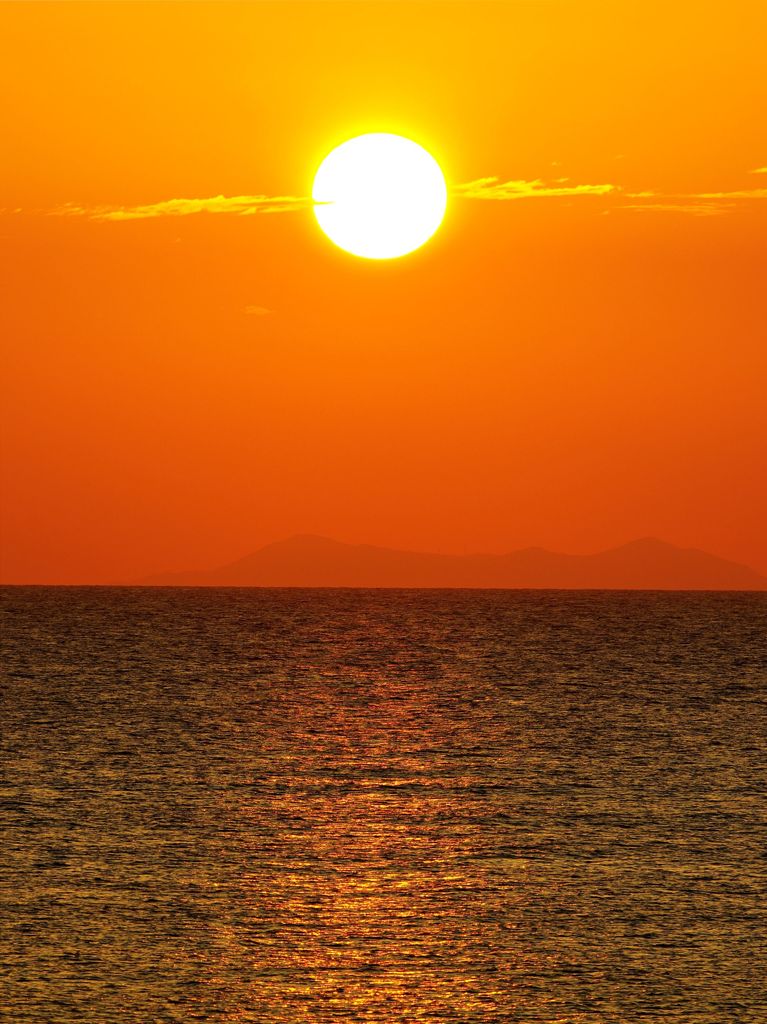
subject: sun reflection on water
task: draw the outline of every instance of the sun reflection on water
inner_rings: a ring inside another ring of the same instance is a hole
[[[446,695],[442,685],[428,684],[418,689],[376,672],[358,668],[341,680],[337,674],[316,678],[287,711],[282,732],[283,753],[280,771],[255,780],[239,811],[253,837],[252,858],[241,876],[238,900],[240,911],[235,948],[244,940],[253,968],[253,982],[228,1019],[253,1022],[267,1011],[274,1020],[423,1020],[478,1019],[513,1005],[514,974],[524,960],[537,959],[521,949],[511,958],[508,936],[517,926],[519,899],[514,886],[528,871],[525,859],[498,856],[497,796],[493,780],[476,778],[474,744],[456,746],[456,718],[447,721],[439,708]],[[494,948],[505,951],[497,960],[487,953]],[[460,731],[468,734],[472,728],[469,718]]]

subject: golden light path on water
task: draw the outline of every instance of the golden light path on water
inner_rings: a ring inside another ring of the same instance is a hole
[[[478,801],[473,771],[454,756],[456,741],[465,741],[473,726],[456,732],[431,703],[440,696],[428,685],[420,692],[370,670],[359,669],[343,684],[336,675],[319,679],[281,707],[290,732],[312,737],[311,748],[283,757],[277,774],[272,754],[264,759],[259,808],[242,807],[245,828],[265,837],[242,882],[242,900],[253,912],[253,955],[259,966],[259,979],[248,995],[248,1011],[235,1013],[232,1019],[257,1019],[257,1012],[284,1014],[284,1019],[440,1020],[457,1011],[479,1019],[508,1000],[509,985],[524,956],[493,966],[486,964],[487,949],[503,944],[509,912],[508,882],[515,874],[524,879],[527,866],[523,858],[499,855],[487,824],[498,812],[491,794]]]

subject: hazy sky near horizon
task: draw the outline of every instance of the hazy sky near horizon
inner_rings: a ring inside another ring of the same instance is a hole
[[[5,153],[0,165],[3,581],[12,582],[110,582],[224,562],[288,534],[313,532],[351,541],[446,552],[501,551],[532,545],[585,553],[647,535],[705,549],[767,572],[767,162],[764,4],[481,3],[5,3],[0,6],[0,124]],[[401,260],[370,263],[342,253],[321,234],[306,201],[318,162],[339,142],[369,130],[401,133],[421,143],[440,161],[451,191],[444,226],[423,249]]]

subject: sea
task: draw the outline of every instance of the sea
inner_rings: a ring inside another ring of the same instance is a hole
[[[240,1024],[511,1024],[518,1021],[552,1024],[763,1024],[767,1019],[765,927],[767,848],[767,594],[728,593],[8,587],[3,590],[2,787],[0,791],[0,1017],[9,1024],[154,1024],[170,1022],[236,1022]]]

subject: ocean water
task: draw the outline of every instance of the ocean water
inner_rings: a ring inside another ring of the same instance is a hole
[[[767,1018],[765,945],[767,594],[6,588],[3,598],[0,1015],[11,1024],[227,1021],[290,1024],[461,1022],[764,1024]]]

